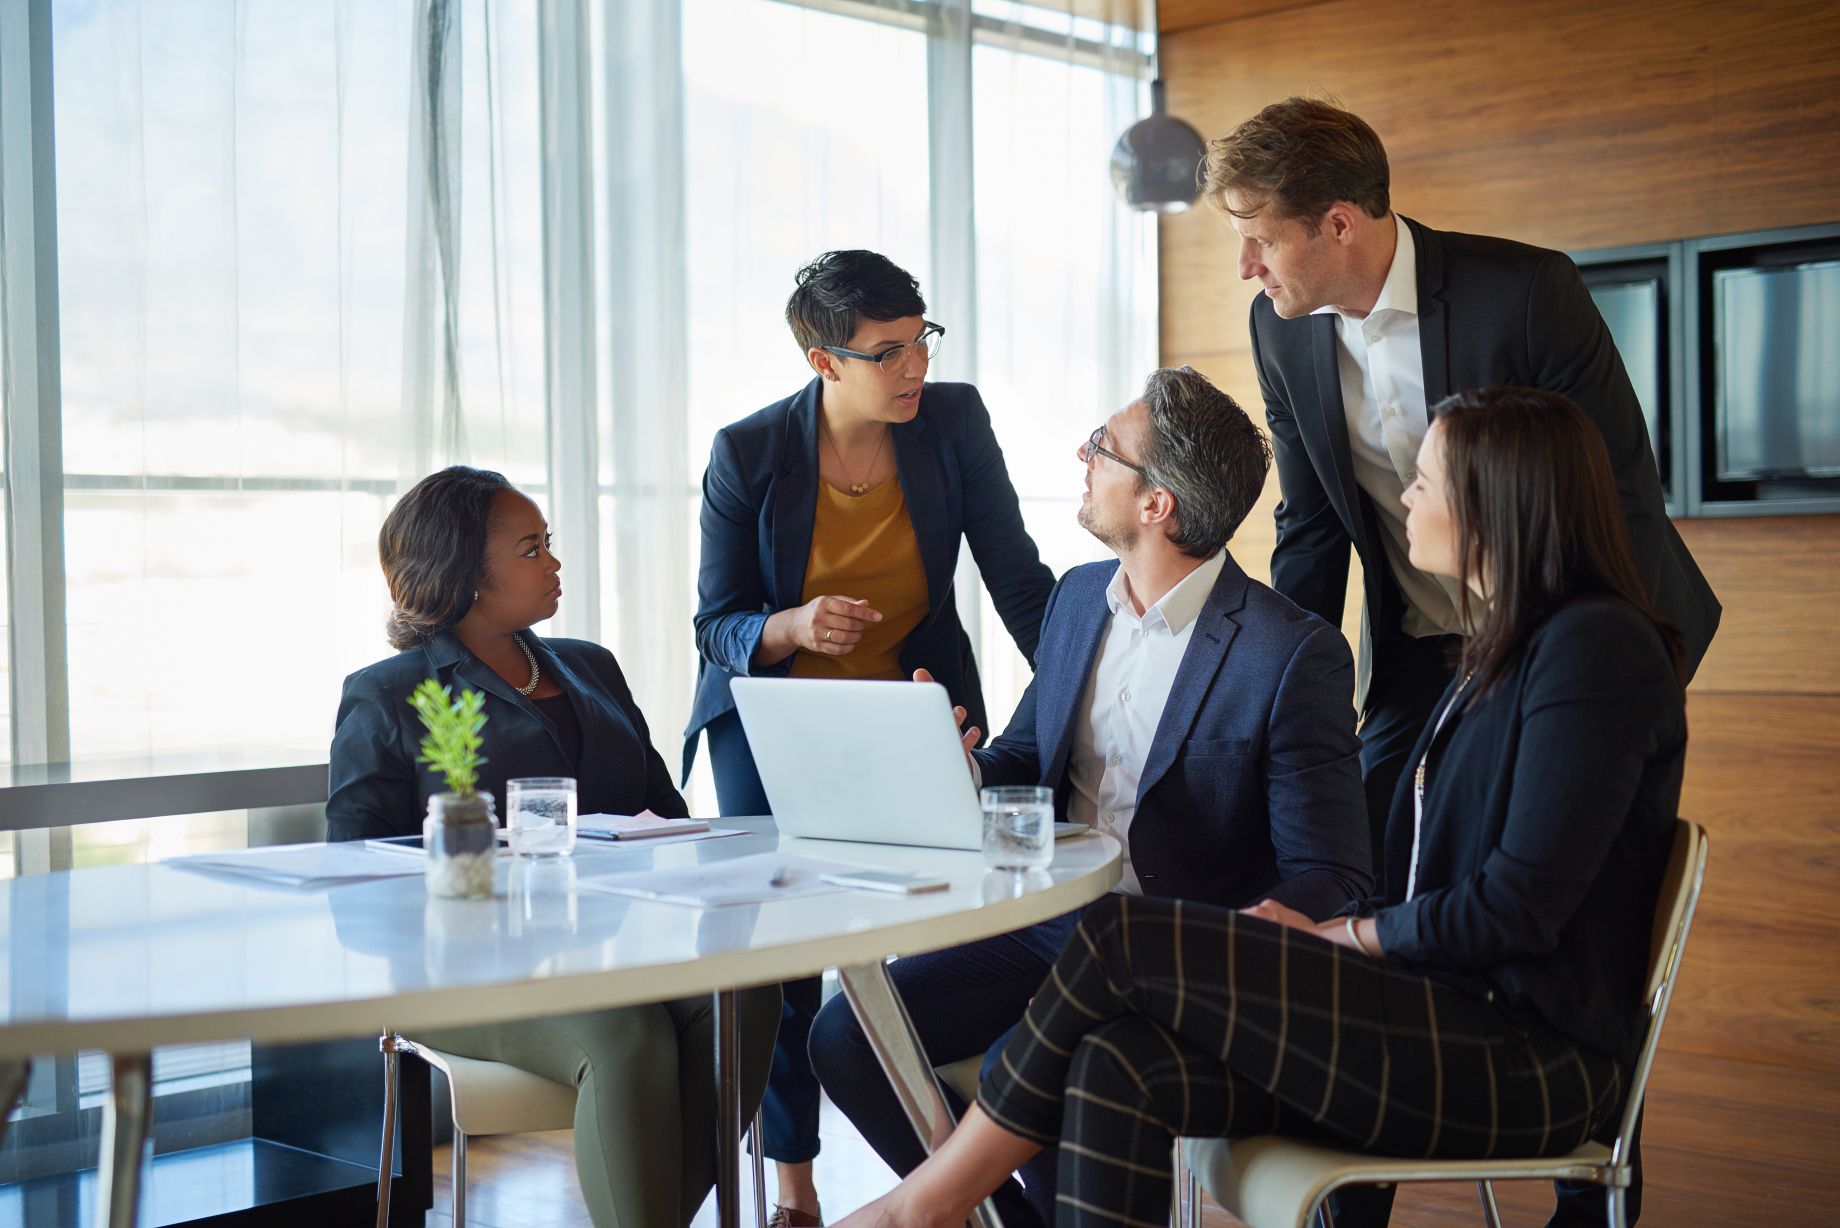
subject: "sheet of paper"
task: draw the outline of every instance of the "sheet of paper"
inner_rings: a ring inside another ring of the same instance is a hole
[[[585,830],[578,832],[577,850],[653,848],[660,846],[698,841],[747,834],[737,829],[708,828],[704,830],[686,832],[679,834],[648,837],[638,840],[616,839],[599,836]]]
[[[273,883],[296,886],[320,886],[382,878],[415,876],[423,873],[422,861],[349,843],[291,845],[185,856],[170,860],[175,866],[236,875]]]
[[[680,869],[646,871],[584,877],[578,881],[577,888],[695,907],[716,907],[767,902],[838,891],[843,889],[820,881],[821,874],[846,873],[862,867],[804,857],[764,853]]]
[[[578,816],[578,832],[611,835],[627,840],[654,839],[666,836],[706,831],[710,827],[706,820],[687,818],[664,818],[646,810],[637,815],[627,816],[593,813]]]

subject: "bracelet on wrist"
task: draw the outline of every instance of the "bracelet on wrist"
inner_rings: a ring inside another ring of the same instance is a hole
[[[1362,941],[1357,928],[1357,917],[1350,916],[1345,919],[1345,930],[1354,947],[1363,955],[1371,959],[1375,957],[1366,947]]]

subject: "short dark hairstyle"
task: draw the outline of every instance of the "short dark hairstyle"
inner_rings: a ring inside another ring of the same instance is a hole
[[[802,352],[829,346],[847,346],[863,320],[888,321],[926,314],[926,304],[913,277],[884,256],[870,251],[855,249],[826,252],[801,268],[795,277],[796,285],[786,305],[786,320]]]
[[[422,645],[457,623],[469,611],[477,587],[495,502],[500,494],[515,489],[501,473],[465,466],[452,466],[423,478],[402,497],[386,516],[378,538],[379,557],[393,604],[385,631],[392,646],[400,650]]]
[[[1154,371],[1147,379],[1141,398],[1148,410],[1150,429],[1143,444],[1141,462],[1150,475],[1148,480],[1169,490],[1177,501],[1176,526],[1168,537],[1184,554],[1208,558],[1229,541],[1259,497],[1273,459],[1266,437],[1233,398],[1189,366]]]
[[[1503,678],[1543,618],[1577,597],[1606,593],[1632,604],[1657,626],[1679,672],[1682,663],[1681,636],[1654,605],[1635,560],[1606,445],[1598,428],[1576,404],[1558,393],[1528,388],[1500,387],[1456,393],[1431,408],[1431,418],[1441,440],[1451,511],[1459,545],[1458,616],[1471,633],[1463,640],[1460,664],[1472,681],[1469,697],[1483,694]],[[1488,603],[1475,602],[1469,581],[1479,570],[1485,574]]]
[[[1293,96],[1266,107],[1227,136],[1210,141],[1204,165],[1205,196],[1217,209],[1244,218],[1257,211],[1235,211],[1226,202],[1229,191],[1258,199],[1260,208],[1271,207],[1278,217],[1300,221],[1314,236],[1327,209],[1339,201],[1348,201],[1378,219],[1390,212],[1390,173],[1385,150],[1376,132],[1360,118],[1327,102]]]

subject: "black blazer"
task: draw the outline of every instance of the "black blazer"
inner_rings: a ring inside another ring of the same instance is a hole
[[[751,661],[769,614],[802,604],[818,491],[818,426],[822,380],[815,377],[803,390],[717,432],[703,481],[696,643],[702,660],[682,760],[687,779],[701,729],[734,707],[728,680],[739,675],[785,676],[791,671],[792,658],[758,670]],[[975,388],[965,383],[926,384],[916,418],[891,429],[897,471],[925,572],[929,611],[900,648],[902,670],[927,669],[979,729],[988,729],[975,657],[957,615],[953,583],[961,535],[969,545],[999,614],[1021,652],[1033,665],[1044,605],[1055,581],[1027,531],[986,409]]]
[[[1599,427],[1607,444],[1634,550],[1654,602],[1682,632],[1690,675],[1717,629],[1721,606],[1665,513],[1657,470],[1641,410],[1613,340],[1572,261],[1562,253],[1489,237],[1435,231],[1406,218],[1415,240],[1420,339],[1427,406],[1456,391],[1503,385],[1527,386],[1560,393],[1575,401]],[[1415,668],[1419,655],[1397,650],[1405,604],[1381,544],[1376,508],[1355,481],[1340,382],[1335,318],[1327,314],[1280,320],[1266,295],[1258,295],[1251,310],[1251,337],[1281,485],[1271,570],[1275,589],[1338,626],[1343,611],[1350,543],[1362,561],[1365,587],[1361,695],[1368,700],[1384,691],[1388,668]]]
[[[445,782],[427,766],[416,762],[424,729],[407,699],[426,677],[451,687],[455,695],[468,688],[485,694],[482,765],[477,787],[493,794],[502,825],[505,780],[515,777],[555,775],[576,777],[580,812],[630,814],[648,807],[659,815],[679,817],[689,813],[650,737],[613,654],[596,643],[567,639],[544,640],[527,631],[523,635],[545,675],[556,680],[570,701],[583,732],[581,763],[569,763],[553,730],[531,702],[480,661],[451,632],[363,669],[346,678],[330,754],[328,840],[340,840],[420,833],[427,797],[446,790]]]
[[[1641,1005],[1655,904],[1674,836],[1686,741],[1685,701],[1660,636],[1645,618],[1621,600],[1597,597],[1573,601],[1544,622],[1498,687],[1448,718],[1434,740],[1429,724],[1407,762],[1414,766],[1430,746],[1416,896],[1404,901],[1413,840],[1413,778],[1408,770],[1395,794],[1387,832],[1385,900],[1376,917],[1386,956],[1435,975],[1491,989],[1509,1006],[1623,1061],[1633,1060],[1644,1020]]]
[[[1268,895],[1313,917],[1325,917],[1372,890],[1366,811],[1350,697],[1354,670],[1347,642],[1338,630],[1248,577],[1229,556],[1196,621],[1147,755],[1129,835],[1132,861],[1145,894],[1197,900],[1225,907],[1245,907]],[[1054,788],[1062,816],[1071,790],[1067,768],[1091,672],[1111,616],[1105,592],[1119,565],[1117,560],[1072,568],[1054,591],[1042,632],[1039,669],[1002,736],[976,755],[985,784],[1040,783]]]

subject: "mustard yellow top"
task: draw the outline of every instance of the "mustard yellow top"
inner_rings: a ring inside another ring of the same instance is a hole
[[[928,612],[928,594],[923,566],[899,479],[891,477],[859,498],[843,493],[821,478],[801,604],[824,594],[863,599],[884,616],[881,622],[867,624],[855,651],[841,656],[795,652],[791,672],[793,677],[904,679],[898,655],[902,644]]]

